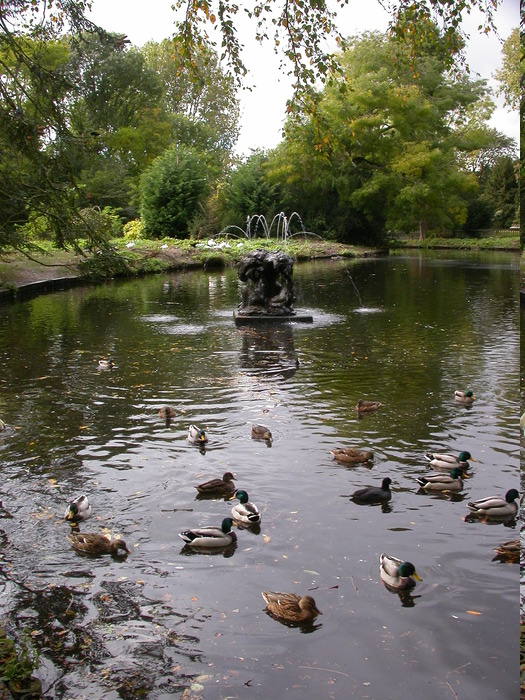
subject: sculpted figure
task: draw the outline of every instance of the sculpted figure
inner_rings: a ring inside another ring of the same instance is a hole
[[[238,271],[239,278],[244,284],[241,303],[239,307],[239,313],[250,314],[287,315],[293,314],[293,303],[295,299],[293,287],[293,260],[286,254],[280,251],[271,252],[259,249],[244,257],[239,264]]]

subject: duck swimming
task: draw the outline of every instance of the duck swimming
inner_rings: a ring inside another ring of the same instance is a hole
[[[161,407],[158,412],[158,416],[164,420],[165,420],[167,426],[169,426],[172,420],[177,414],[176,410],[172,407],[167,405]]]
[[[70,502],[65,512],[64,517],[73,524],[84,521],[90,518],[92,514],[92,508],[86,495],[81,495]]]
[[[390,500],[392,496],[392,493],[390,489],[390,484],[392,483],[391,478],[387,477],[382,480],[381,487],[373,486],[368,486],[357,490],[350,496],[351,500],[359,504],[365,504],[384,503]]]
[[[473,515],[480,516],[489,519],[493,518],[498,519],[515,517],[518,510],[518,505],[515,501],[519,498],[519,493],[514,487],[506,492],[505,498],[495,496],[491,496],[468,503],[467,506]]]
[[[192,424],[189,426],[187,438],[188,441],[193,444],[203,445],[208,442],[208,438],[204,430]]]
[[[416,585],[416,581],[422,580],[416,571],[414,565],[410,562],[403,561],[393,556],[382,553],[380,556],[380,578],[389,588],[397,590],[410,590]]]
[[[468,461],[476,461],[468,451],[461,451],[458,456],[448,453],[433,453],[429,452],[424,455],[424,457],[434,469],[445,469],[448,471],[455,467],[459,467],[464,470],[469,467]]]
[[[467,405],[471,405],[476,398],[471,390],[462,391],[456,390],[454,396],[455,402],[460,403]]]
[[[214,478],[196,486],[195,487],[200,495],[215,497],[216,495],[218,497],[230,495],[234,493],[236,489],[233,480],[237,477],[231,472],[228,471],[224,473],[222,478]]]
[[[347,447],[345,448],[335,448],[330,451],[335,460],[341,462],[349,464],[369,464],[373,459],[373,452],[367,451],[352,447]]]
[[[182,531],[179,535],[189,547],[215,548],[226,547],[237,541],[236,533],[231,530],[233,523],[232,518],[224,518],[220,526],[210,526],[194,528]]]
[[[108,554],[117,555],[122,553],[129,554],[130,552],[125,542],[121,539],[110,540],[109,538],[103,535],[95,533],[72,533],[67,535],[75,550],[88,554],[97,555]]]
[[[378,409],[382,406],[382,403],[378,401],[370,401],[359,399],[355,407],[355,410],[360,413],[363,412],[369,412],[374,411]]]
[[[420,484],[420,488],[426,491],[459,491],[463,489],[463,479],[465,475],[463,471],[460,467],[456,467],[451,470],[449,474],[441,473],[431,474],[426,476],[418,477],[416,481]]]
[[[251,435],[252,439],[259,440],[263,440],[270,444],[271,444],[272,440],[272,434],[270,430],[265,426],[256,424],[257,425],[252,425],[251,430]]]
[[[110,369],[114,367],[114,362],[110,359],[99,359],[98,364],[99,368],[104,369]]]
[[[247,492],[243,490],[237,490],[234,495],[240,502],[232,507],[231,513],[234,520],[249,525],[259,523],[261,520],[261,515],[256,505],[249,501],[249,497]]]
[[[317,615],[323,614],[317,607],[314,598],[308,595],[299,596],[293,593],[283,593],[266,591],[262,591],[261,593],[269,612],[274,616],[290,622],[310,622],[314,620]]]
[[[519,563],[520,559],[520,539],[510,540],[494,548],[496,555],[493,559],[493,561],[498,560],[507,563]]]

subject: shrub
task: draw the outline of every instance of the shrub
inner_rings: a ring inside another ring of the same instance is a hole
[[[135,219],[126,223],[123,227],[123,235],[126,241],[133,241],[142,238],[144,235],[144,222],[140,219]]]
[[[140,191],[141,213],[146,237],[159,238],[167,236],[177,238],[188,238],[192,221],[207,196],[209,189],[208,179],[209,169],[205,156],[188,147],[178,145],[169,149],[155,160],[141,178]]]

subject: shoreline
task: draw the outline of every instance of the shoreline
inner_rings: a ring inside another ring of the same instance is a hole
[[[79,270],[84,259],[73,251],[42,252],[39,260],[34,253],[29,259],[21,254],[13,254],[0,259],[0,303],[20,300],[51,292],[69,289],[79,286],[87,286],[114,279],[129,279],[155,273],[165,273],[196,269],[210,270],[235,265],[245,255],[256,248],[282,249],[298,262],[317,259],[344,258],[362,258],[389,255],[391,250],[474,250],[519,253],[519,236],[515,237],[516,248],[505,245],[477,246],[468,241],[457,239],[455,245],[449,245],[447,239],[420,244],[414,241],[398,241],[393,245],[381,248],[377,247],[356,246],[327,241],[299,239],[285,243],[260,239],[246,243],[243,247],[214,245],[169,239],[162,241],[139,241],[130,243],[121,238],[113,245],[113,253],[125,262],[125,272],[112,272],[110,267],[88,277]],[[99,261],[95,255],[89,259],[95,264]]]

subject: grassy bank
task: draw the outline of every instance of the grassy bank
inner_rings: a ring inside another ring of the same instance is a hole
[[[0,290],[15,290],[23,286],[54,279],[80,277],[89,280],[100,280],[118,277],[131,277],[157,272],[173,271],[194,268],[206,269],[233,265],[244,255],[257,248],[281,249],[297,260],[337,256],[346,257],[363,257],[377,254],[379,249],[360,246],[351,246],[310,238],[293,237],[285,243],[260,239],[251,240],[215,239],[212,243],[170,239],[158,240],[138,240],[127,242],[123,239],[115,239],[107,250],[93,255],[81,256],[71,252],[54,249],[48,244],[41,247],[40,251],[32,253],[30,258],[18,253],[6,254],[0,261]]]
[[[276,249],[284,251],[298,261],[318,258],[341,257],[365,257],[388,252],[372,247],[347,245],[311,237],[294,236],[285,242],[263,239],[217,239],[200,242],[167,238],[155,241],[138,239],[133,241],[115,239],[107,250],[91,255],[81,256],[69,251],[58,250],[47,243],[42,243],[39,250],[28,257],[18,253],[5,254],[0,260],[0,291],[16,293],[19,288],[48,281],[78,278],[92,281],[195,268],[208,269],[233,265],[244,255],[257,248]],[[429,238],[423,241],[407,240],[396,241],[391,247],[398,248],[484,250],[519,251],[519,234],[514,234],[508,237],[498,236],[475,239],[447,239]]]
[[[394,247],[426,249],[448,249],[471,250],[520,251],[520,244],[519,231],[508,235],[489,236],[477,238],[444,238],[430,237],[420,241],[416,239],[403,239],[396,242]]]

